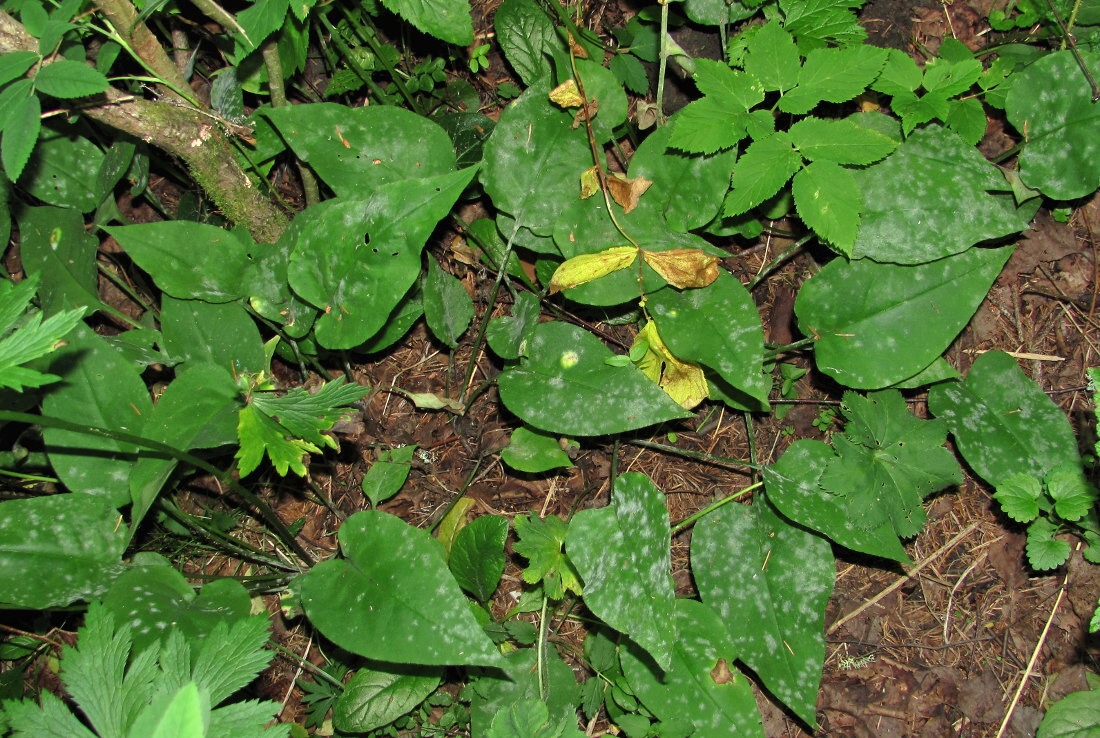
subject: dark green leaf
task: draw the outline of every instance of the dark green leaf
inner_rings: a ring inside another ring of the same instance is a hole
[[[333,724],[337,730],[348,732],[367,732],[385,726],[414,709],[435,690],[440,681],[439,672],[429,669],[407,670],[389,665],[384,671],[366,667],[360,668],[347,683],[333,710]]]
[[[188,365],[195,363],[210,363],[228,371],[232,376],[260,372],[266,365],[263,343],[256,323],[241,302],[212,303],[195,300],[179,300],[166,295],[162,298],[161,309],[162,348],[172,361]]]
[[[59,59],[42,67],[34,78],[35,84],[38,90],[53,97],[66,99],[90,96],[105,92],[109,86],[107,78],[100,72],[82,62]]]
[[[1055,512],[1061,519],[1069,521],[1079,521],[1091,511],[1097,500],[1097,490],[1086,479],[1079,463],[1069,463],[1061,466],[1051,472],[1045,479],[1047,490],[1055,503]]]
[[[460,280],[442,269],[434,257],[429,255],[427,271],[422,284],[422,301],[426,323],[434,336],[452,349],[457,347],[459,339],[469,326],[474,314],[474,306],[471,298]]]
[[[524,344],[538,323],[540,308],[538,298],[528,292],[522,292],[517,295],[516,301],[512,308],[512,315],[493,318],[486,331],[486,337],[492,351],[505,360],[516,360],[523,352]]]
[[[407,480],[410,471],[412,458],[417,446],[413,444],[383,451],[364,476],[361,486],[363,492],[373,507],[396,495]]]
[[[1056,526],[1044,517],[1040,517],[1031,523],[1028,529],[1026,551],[1030,566],[1037,571],[1048,571],[1062,565],[1068,558],[1071,550],[1069,542],[1053,538],[1058,531]]]
[[[459,531],[451,548],[448,565],[458,584],[480,602],[487,603],[499,585],[506,563],[504,548],[509,526],[507,519],[496,515],[483,515],[476,518]]]
[[[557,437],[521,426],[513,431],[508,445],[501,452],[501,458],[510,467],[518,471],[537,474],[556,469],[574,466],[569,457],[562,449]]]
[[[554,515],[541,518],[531,515],[518,515],[513,522],[517,538],[513,551],[528,560],[528,565],[523,572],[523,579],[530,584],[542,584],[548,598],[560,601],[570,590],[578,595],[581,591],[580,579],[571,561],[563,552],[568,526],[566,522]]]
[[[78,134],[78,129],[57,125],[53,127],[43,127],[38,142],[18,183],[36,197],[50,204],[74,208],[85,213],[92,212],[100,203],[97,194],[98,174],[104,160],[104,153],[87,137]],[[23,120],[23,124],[35,130],[37,125]],[[5,148],[8,134],[15,132],[6,129],[4,134]]]
[[[1096,691],[1085,690],[1068,695],[1051,705],[1042,721],[1038,727],[1037,738],[1087,738],[1100,732],[1100,700]]]
[[[445,42],[457,46],[468,46],[474,41],[470,4],[464,0],[381,0],[384,6],[404,19],[420,30]]]
[[[524,84],[530,87],[541,81],[549,79],[554,67],[550,60],[557,59],[563,63],[567,62],[566,51],[556,32],[553,22],[538,4],[530,0],[507,0],[498,7],[494,17],[494,25],[497,41],[507,60]]]
[[[863,0],[782,0],[779,4],[784,16],[784,25],[787,31],[795,37],[804,48],[814,48],[829,44],[844,46],[859,45],[866,37],[866,32],[860,24],[855,11],[863,4]]]
[[[39,99],[34,95],[19,99],[6,115],[6,121],[3,127],[3,135],[0,139],[0,158],[9,179],[14,182],[20,178],[37,143],[41,126],[41,107]]]

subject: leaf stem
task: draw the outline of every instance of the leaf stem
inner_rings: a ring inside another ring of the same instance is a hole
[[[672,454],[722,467],[740,470],[744,468],[755,469],[761,469],[759,465],[739,459],[728,457],[719,456],[703,452],[693,451],[655,442],[635,439],[624,441],[631,445]]]
[[[548,627],[547,623],[548,597],[543,593],[536,655],[537,663],[536,667],[538,680],[539,693],[541,701],[546,702],[548,697],[547,680],[546,644]]]
[[[723,498],[698,511],[671,528],[670,535],[675,536],[687,528],[695,524],[698,520],[719,508],[729,503],[740,499],[764,485],[762,481],[753,484],[743,489],[737,493]]]
[[[805,245],[815,236],[811,232],[791,245],[761,269],[759,273],[746,285],[746,289],[750,291],[754,290],[759,284],[773,273],[783,264],[801,252]]]
[[[812,346],[816,339],[811,337],[802,339],[793,343],[767,348],[762,355],[766,359],[775,357],[781,354]]]
[[[657,81],[656,102],[656,124],[659,128],[665,123],[665,119],[663,103],[665,80],[667,72],[668,48],[668,38],[669,0],[658,0],[661,8],[660,26],[659,64]]]

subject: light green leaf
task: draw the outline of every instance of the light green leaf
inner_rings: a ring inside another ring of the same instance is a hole
[[[1097,490],[1086,479],[1080,463],[1067,463],[1053,470],[1045,479],[1047,490],[1055,503],[1055,513],[1065,521],[1079,521],[1091,511],[1097,500]]]
[[[827,444],[812,440],[800,440],[791,445],[777,463],[764,469],[763,475],[769,499],[784,516],[806,527],[819,532],[841,545],[855,551],[907,563],[909,559],[897,536],[887,522],[872,528],[864,526],[861,520],[863,510],[851,509],[851,499],[823,486],[823,477],[837,457]]]
[[[1046,55],[1014,74],[1005,104],[1009,121],[1021,132],[1026,131],[1026,140],[1019,159],[1020,175],[1027,185],[1056,200],[1070,200],[1092,194],[1100,183],[1100,108],[1091,100],[1092,92],[1071,51],[1065,50]],[[1100,56],[1081,50],[1081,57],[1094,75],[1100,75]]]
[[[1037,738],[1086,738],[1100,734],[1100,695],[1094,690],[1085,690],[1067,695],[1050,706],[1037,731]]]
[[[206,738],[206,717],[210,708],[209,701],[194,682],[188,682],[173,693],[167,692],[156,695],[152,701],[139,715],[131,727],[128,738]]]
[[[480,602],[487,603],[498,587],[506,565],[505,544],[509,527],[508,520],[498,515],[481,515],[460,529],[451,546],[448,565],[458,584]]]
[[[846,48],[818,48],[810,51],[798,76],[798,85],[779,98],[778,107],[783,112],[798,115],[808,113],[821,102],[840,103],[845,102],[864,92],[879,74],[886,60],[885,50],[870,46],[854,46]],[[786,27],[793,35],[798,36],[788,23]]]
[[[926,64],[923,76],[923,87],[931,94],[935,94],[947,98],[954,97],[970,89],[982,74],[982,64],[979,60],[971,58],[954,62],[947,61],[941,58],[934,58]]]
[[[717,280],[706,288],[679,291],[669,287],[648,294],[647,308],[658,326],[663,340],[675,356],[684,361],[699,364],[713,371],[726,383],[758,402],[762,408],[767,405],[770,382],[762,370],[763,333],[758,310],[747,290],[728,273],[721,271]]]
[[[691,102],[678,112],[670,122],[671,132],[668,146],[681,151],[702,154],[713,154],[722,150],[731,149],[747,136],[747,128],[751,120],[749,112],[727,106],[718,96],[707,96]]]
[[[1021,472],[1005,478],[996,488],[993,496],[1000,503],[1002,511],[1013,520],[1023,523],[1032,522],[1039,514],[1038,501],[1042,495],[1042,486],[1039,480],[1029,474]]]
[[[1026,552],[1030,566],[1037,571],[1049,571],[1061,565],[1068,559],[1071,549],[1070,545],[1067,541],[1055,539],[1054,535],[1058,532],[1057,527],[1045,517],[1039,517],[1030,524],[1027,535]]]
[[[497,381],[503,404],[526,423],[544,431],[572,436],[593,436],[619,433],[691,415],[678,405],[656,384],[634,367],[611,367],[604,362],[613,354],[595,336],[575,326],[555,321],[538,325],[528,341],[526,358],[519,366],[503,372]]]
[[[406,670],[395,666],[387,666],[385,670],[378,670],[368,667],[360,668],[345,685],[342,693],[334,705],[332,720],[336,730],[356,733],[372,731],[385,726],[414,709],[427,698],[440,682],[440,675],[437,670],[429,669]]]
[[[1022,473],[1041,479],[1064,464],[1080,465],[1076,439],[1066,416],[1033,381],[1020,370],[1015,359],[1003,352],[993,351],[980,355],[962,382],[942,384],[931,388],[928,399],[929,409],[937,416],[945,419],[963,456],[971,467],[988,482],[998,487],[1015,474]]]
[[[55,352],[51,368],[64,375],[65,381],[50,388],[43,401],[42,414],[82,425],[89,425],[139,436],[153,409],[148,391],[136,368],[89,328],[79,325],[69,334],[67,346]],[[50,461],[60,480],[72,491],[102,496],[117,506],[125,505],[130,499],[128,480],[139,449],[134,445],[100,436],[53,428],[44,427],[43,436]]]
[[[354,348],[381,331],[391,313],[414,284],[421,269],[421,249],[433,229],[448,212],[475,172],[468,169],[425,179],[407,179],[380,186],[366,200],[330,200],[308,209],[293,220],[291,237],[296,243],[287,272],[292,289],[302,298],[323,311],[314,328],[318,343],[331,349]]]
[[[289,0],[258,0],[250,6],[240,11],[236,17],[238,22],[244,31],[245,37],[239,41],[245,50],[257,49],[266,38],[283,26],[286,15],[290,5]]]
[[[65,59],[57,59],[51,63],[44,65],[34,77],[35,86],[41,92],[56,98],[68,99],[91,96],[106,91],[110,85],[106,77],[98,71],[84,63]]]
[[[399,663],[428,664],[503,665],[501,656],[475,620],[461,591],[447,570],[441,546],[424,531],[412,527],[395,517],[378,511],[363,511],[349,517],[338,531],[343,558],[321,562],[301,578],[301,597],[307,613],[318,630],[340,647],[368,658]]]
[[[469,326],[474,314],[474,306],[471,298],[460,280],[442,269],[434,257],[429,255],[427,271],[422,284],[422,299],[426,323],[434,336],[452,349],[457,347],[459,339]]]
[[[822,240],[844,255],[850,255],[854,246],[862,208],[862,194],[855,180],[852,171],[831,161],[824,160],[813,162],[796,174],[793,179],[791,189],[799,216]]]
[[[587,606],[604,623],[627,635],[640,646],[664,669],[669,668],[677,635],[669,626],[673,613],[675,590],[671,575],[670,540],[668,514],[664,496],[647,476],[637,473],[627,473],[616,478],[610,504],[604,508],[578,511],[570,522],[566,542],[566,551],[584,580],[584,599]]]
[[[586,735],[577,728],[576,720],[568,716],[557,718],[551,722],[548,708],[540,698],[529,698],[514,702],[494,717],[487,738],[513,738],[518,735],[527,738],[582,738]]]
[[[37,96],[32,95],[20,98],[7,113],[0,142],[0,160],[9,179],[14,182],[21,178],[30,158],[32,151],[37,147],[41,125],[41,105]]]
[[[449,44],[462,47],[470,45],[474,39],[470,4],[465,0],[381,0],[384,6],[404,19],[420,30]]]
[[[555,66],[550,60],[554,59],[566,64],[568,59],[564,45],[558,36],[552,20],[540,6],[531,0],[506,0],[497,8],[493,21],[497,41],[506,59],[525,85],[529,87],[541,81],[548,81]]]
[[[850,119],[824,119],[813,117],[807,117],[800,120],[790,128],[791,141],[803,157],[811,161],[825,160],[839,164],[868,165],[880,160],[894,151],[898,144],[887,135],[863,126]]]
[[[67,605],[99,595],[124,568],[120,558],[126,545],[126,529],[114,507],[104,498],[83,494],[59,494],[50,496],[10,500],[0,503],[0,599],[8,605],[36,609]]]
[[[180,220],[104,228],[119,243],[136,264],[149,274],[160,289],[172,296],[181,299],[194,299],[217,303],[228,302],[245,297],[245,274],[250,265],[248,246],[230,231],[206,224]]]
[[[553,515],[542,518],[531,515],[520,515],[513,519],[513,525],[518,539],[513,546],[515,552],[529,561],[523,572],[523,579],[530,584],[542,583],[547,597],[553,600],[562,600],[569,591],[580,595],[582,589],[579,576],[571,560],[563,553],[568,527],[568,523]]]
[[[26,318],[24,312],[34,296],[38,281],[36,277],[31,277],[16,285],[7,281],[0,283],[0,340],[0,387],[22,392],[25,387],[38,387],[62,380],[61,376],[42,372],[21,365],[47,355],[62,345],[62,339],[80,322],[84,309],[57,313],[43,321],[41,313],[34,312]]]
[[[333,103],[316,103],[268,109],[263,112],[301,160],[306,162],[340,197],[365,198],[382,185],[409,179],[421,179],[454,172],[456,159],[451,139],[441,127],[427,118],[395,106],[367,106],[351,108]]]
[[[907,95],[916,91],[921,85],[923,78],[923,72],[911,56],[898,49],[887,49],[886,61],[878,77],[871,86],[873,90],[890,96]]]
[[[60,699],[47,691],[43,691],[39,697],[40,706],[29,700],[5,702],[4,707],[11,729],[15,731],[12,735],[16,738],[97,738],[96,734],[86,728],[80,719],[76,717]]]
[[[237,434],[240,447],[235,455],[241,477],[246,476],[256,469],[266,454],[279,475],[285,476],[289,470],[300,476],[304,476],[307,470],[302,458],[309,454],[320,452],[320,448],[309,442],[292,436],[277,422],[253,406],[249,405],[239,411]]]
[[[695,67],[694,80],[700,92],[705,95],[711,97],[724,106],[746,111],[763,101],[765,89],[760,80],[749,74],[733,70],[724,62],[706,59],[697,59]]]
[[[1026,227],[1027,218],[1015,208],[1010,198],[996,196],[992,193],[1008,190],[1008,185],[1000,171],[954,133],[938,126],[930,126],[914,132],[889,158],[855,174],[856,180],[864,197],[863,217],[852,258],[869,257],[881,262],[912,264],[926,262],[966,250],[976,243],[1005,236]]]
[[[260,372],[266,365],[263,343],[255,321],[245,308],[242,302],[212,303],[196,300],[181,300],[165,295],[161,302],[162,349],[174,361],[187,366],[198,363],[209,363],[224,369],[234,376]]]
[[[675,601],[674,617],[668,625],[678,634],[669,668],[662,671],[636,647],[628,647],[621,652],[622,668],[634,692],[646,707],[661,720],[687,719],[694,728],[693,738],[764,737],[760,717],[749,680],[737,671],[734,661],[739,655],[724,623],[713,609],[697,601],[680,599]]]
[[[728,503],[701,520],[694,528],[691,544],[691,569],[703,602],[716,611],[728,627],[740,659],[760,677],[766,687],[808,724],[813,724],[820,680],[825,656],[824,627],[825,608],[836,576],[833,555],[828,541],[784,521],[762,498],[756,498],[751,507]],[[736,625],[753,622],[751,629]]]
[[[572,467],[573,463],[569,457],[562,449],[556,437],[525,427],[519,427],[512,432],[509,443],[501,452],[501,459],[510,467],[521,472],[537,474],[560,468]]]
[[[408,478],[412,459],[417,446],[413,444],[383,451],[364,476],[361,487],[366,498],[375,506],[397,494]]]
[[[797,83],[798,75],[801,66],[799,53],[790,34],[775,19],[758,29],[748,42],[744,64],[745,72],[758,80],[766,90],[786,91]]]
[[[847,262],[840,258],[828,264],[800,290],[794,307],[803,334],[816,337],[815,358],[818,368],[848,387],[872,389],[889,386],[921,371],[943,352],[970,319],[1012,251],[1012,246],[998,249],[975,249],[930,263],[913,266],[881,264],[865,260]]]
[[[858,8],[863,4],[861,0],[782,0],[779,4],[784,17],[784,25],[787,31],[797,38],[803,48],[814,48],[830,44],[841,46],[859,45],[866,37],[866,32],[860,24],[854,9]]]
[[[802,159],[793,146],[789,133],[778,132],[768,137],[753,142],[736,162],[732,177],[732,189],[725,203],[724,212],[727,216],[739,215],[762,203],[780,190],[801,165]]]

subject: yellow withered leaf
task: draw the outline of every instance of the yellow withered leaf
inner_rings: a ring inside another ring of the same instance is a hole
[[[635,346],[644,341],[648,344],[648,351],[635,363],[639,369],[668,393],[671,398],[686,409],[692,409],[708,397],[708,386],[703,370],[698,365],[681,361],[670,352],[659,336],[655,323],[649,321],[635,339]]]
[[[637,205],[641,196],[653,183],[652,181],[641,177],[635,178],[627,178],[616,173],[606,179],[609,193],[616,203],[623,207],[624,214],[632,211]]]
[[[642,254],[647,264],[671,285],[679,289],[706,287],[718,278],[718,258],[707,254],[699,249],[674,249],[660,252],[642,250]]]
[[[550,290],[551,294],[589,282],[631,265],[637,256],[638,249],[631,246],[619,246],[594,254],[580,255],[567,260],[558,267],[550,281]]]
[[[581,199],[587,199],[600,191],[599,177],[595,165],[582,172],[580,179],[580,195]]]
[[[578,86],[574,79],[570,79],[555,87],[549,94],[549,99],[558,106],[564,108],[581,107],[584,102],[583,96],[580,94]]]

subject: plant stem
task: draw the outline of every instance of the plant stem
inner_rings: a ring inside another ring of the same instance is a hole
[[[806,338],[789,344],[767,348],[762,355],[764,359],[772,358],[781,354],[812,346],[815,340],[814,338]]]
[[[412,111],[420,115],[425,116],[426,112],[405,85],[400,73],[389,61],[378,41],[378,31],[367,16],[362,23],[350,10],[344,8],[344,16],[354,28],[357,34],[367,45],[375,56],[385,67],[396,87]]]
[[[263,44],[262,55],[268,75],[272,107],[285,107],[289,103],[285,91],[285,82],[276,38],[273,37]],[[320,200],[320,194],[318,184],[316,179],[306,165],[300,160],[295,160],[307,206],[317,204]]]
[[[667,70],[668,48],[667,39],[669,38],[668,33],[669,0],[658,0],[661,8],[660,29],[659,62],[656,98],[656,124],[659,128],[665,121],[663,102],[665,81]]]
[[[724,457],[649,441],[639,440],[626,440],[627,444],[663,452],[726,468],[730,468],[739,470],[744,468],[753,469],[762,468],[753,463],[730,457]]]
[[[548,626],[547,622],[548,598],[543,594],[536,654],[537,663],[536,667],[537,671],[539,693],[541,701],[546,702],[548,696],[547,681],[546,647]]]
[[[731,502],[738,500],[753,491],[763,486],[763,482],[757,482],[732,495],[728,496],[717,501],[698,511],[671,528],[670,536],[675,536],[685,529],[691,526],[700,519],[717,509]]]
[[[781,253],[761,269],[759,273],[746,285],[746,289],[750,291],[754,290],[761,282],[773,273],[784,263],[802,251],[804,247],[814,235],[811,233],[798,240]]]

